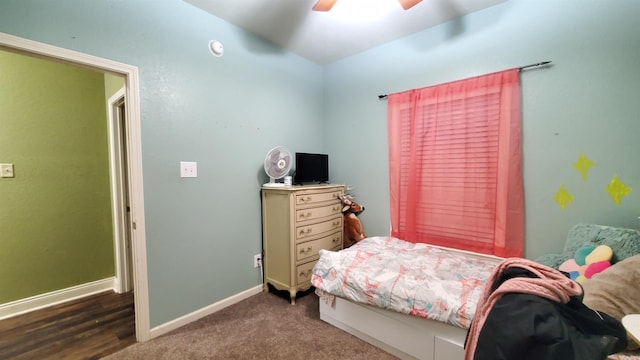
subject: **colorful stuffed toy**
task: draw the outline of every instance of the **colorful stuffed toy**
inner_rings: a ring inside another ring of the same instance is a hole
[[[581,283],[587,279],[611,266],[611,260],[613,256],[612,249],[606,245],[601,245],[597,246],[585,246],[577,250],[573,259],[566,260],[559,266],[559,270],[569,273],[571,279]]]
[[[343,204],[342,212],[344,216],[343,223],[344,227],[343,242],[343,248],[347,248],[367,237],[363,229],[361,222],[358,218],[357,215],[364,211],[364,207],[353,201],[353,196],[345,194],[339,196]]]

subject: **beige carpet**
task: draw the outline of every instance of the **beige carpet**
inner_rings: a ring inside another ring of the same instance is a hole
[[[109,360],[130,359],[295,359],[311,360],[350,359],[397,359],[389,354],[320,320],[318,309],[318,297],[313,293],[309,293],[297,299],[296,305],[290,305],[288,298],[279,293],[270,292],[256,295],[169,333],[144,343],[138,343],[105,358]]]

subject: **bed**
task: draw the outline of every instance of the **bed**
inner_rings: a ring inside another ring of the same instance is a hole
[[[466,334],[484,285],[501,258],[473,254],[422,244],[414,244],[391,237],[370,237],[347,249],[340,251],[320,251],[320,258],[313,270],[311,282],[320,298],[320,315],[321,319],[366,341],[402,359],[451,360],[463,358],[463,347]]]
[[[320,298],[319,307],[321,319],[382,349],[402,359],[449,360],[462,360],[464,356],[464,344],[468,328],[485,284],[502,258],[488,256],[422,244],[414,244],[391,237],[370,237],[347,249],[336,251],[321,250],[319,259],[313,270],[311,282]],[[637,352],[613,354],[609,359],[640,359]]]

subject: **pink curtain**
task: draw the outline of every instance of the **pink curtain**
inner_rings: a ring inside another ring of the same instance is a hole
[[[413,242],[421,242],[507,257],[523,256],[523,202],[520,157],[520,90],[518,69],[506,71],[425,88],[388,95],[388,118],[391,214],[392,236]]]

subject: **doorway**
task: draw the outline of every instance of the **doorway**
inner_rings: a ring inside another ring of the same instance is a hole
[[[60,62],[87,67],[100,71],[125,77],[124,95],[121,103],[117,104],[115,108],[116,113],[120,113],[119,129],[118,136],[122,139],[121,153],[119,158],[122,163],[121,182],[118,186],[122,187],[120,196],[127,199],[123,202],[125,211],[120,215],[127,219],[123,222],[124,237],[128,238],[121,250],[124,255],[129,254],[127,263],[131,264],[129,274],[123,282],[129,282],[128,286],[135,289],[134,298],[136,333],[136,341],[145,341],[150,339],[150,331],[146,250],[146,244],[144,214],[144,203],[142,177],[142,162],[139,97],[139,80],[137,67],[25,39],[6,34],[0,32],[0,48],[5,48],[28,55]],[[126,247],[130,247],[131,251],[126,251]]]
[[[130,231],[132,226],[130,214],[131,207],[130,203],[127,141],[126,104],[125,98],[127,90],[123,87],[110,97],[107,103],[108,109],[110,160],[112,207],[114,223],[114,243],[116,263],[116,277],[114,290],[119,293],[125,293],[132,290],[133,280],[132,274],[131,237]]]

